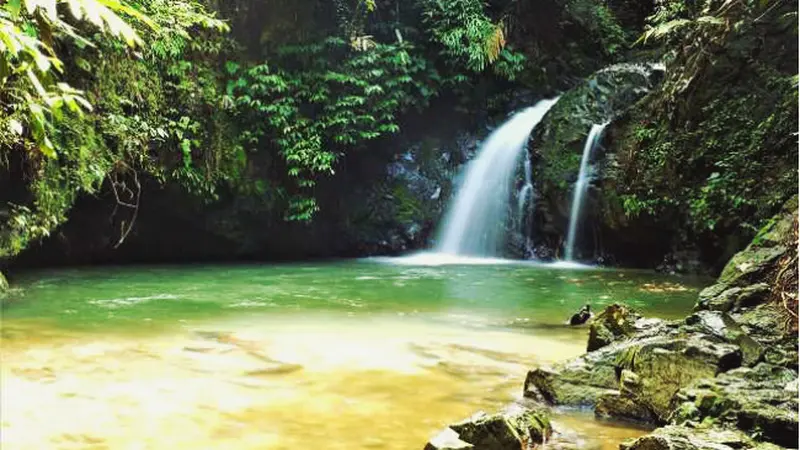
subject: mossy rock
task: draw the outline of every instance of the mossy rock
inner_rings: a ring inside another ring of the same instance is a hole
[[[480,412],[461,422],[451,425],[440,433],[427,444],[426,450],[450,450],[474,448],[480,450],[517,450],[536,446],[547,441],[552,433],[552,427],[546,412],[539,409],[532,409],[513,404],[509,409],[500,413],[489,415],[484,412]]]
[[[717,311],[698,311],[688,317],[685,321],[686,326],[685,329],[697,331],[709,334],[729,343],[734,344],[739,346],[742,352],[743,361],[744,365],[752,366],[759,362],[764,356],[765,350],[764,346],[755,340],[729,315],[725,313]]]
[[[714,427],[692,428],[681,426],[667,426],[658,429],[646,436],[627,441],[620,445],[620,450],[731,450],[747,448],[752,449],[767,450],[778,449],[774,445],[756,442],[742,432],[738,431]]]
[[[762,440],[786,447],[796,448],[798,444],[797,392],[787,387],[797,382],[797,372],[769,364],[762,363],[754,368],[740,368],[713,378],[701,380],[681,390],[675,397],[676,404],[671,422],[678,425],[689,423],[713,423],[721,426],[734,427],[757,436]]]
[[[619,392],[613,392],[599,395],[595,409],[595,416],[602,419],[619,419],[645,423],[654,423],[657,419],[648,408],[637,402],[629,396]]]
[[[739,347],[707,334],[696,332],[686,332],[676,328],[658,327],[607,346],[552,368],[538,368],[529,372],[525,380],[524,396],[557,405],[596,407],[602,398],[605,403],[602,413],[613,416],[618,411],[623,411],[620,418],[644,417],[648,415],[639,412],[627,413],[633,408],[620,408],[607,404],[620,392],[641,411],[650,411],[655,422],[666,422],[671,412],[673,396],[676,392],[698,380],[711,377],[742,365],[742,352]],[[629,373],[627,382],[623,375]],[[634,374],[637,382],[631,382]],[[618,398],[617,403],[624,401]]]
[[[635,323],[640,317],[636,312],[624,305],[617,304],[613,304],[606,307],[606,309],[593,319],[590,325],[589,336],[587,347],[588,352],[594,351],[607,345],[618,339],[630,336],[636,331]]]

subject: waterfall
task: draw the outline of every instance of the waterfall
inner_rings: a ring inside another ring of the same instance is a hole
[[[528,201],[528,197],[531,193],[533,188],[531,163],[529,158],[524,159],[524,171],[525,183],[519,192],[517,198],[518,202],[517,207],[517,212],[520,219],[524,217],[524,209]],[[524,220],[520,220],[521,223],[524,223]],[[524,233],[524,230],[520,230]]]
[[[517,216],[519,223],[519,231],[522,237],[525,238],[525,250],[527,251],[531,248],[530,236],[528,236],[525,209],[528,203],[528,199],[531,195],[533,191],[532,171],[530,158],[524,158],[524,175],[525,183],[517,194]]]
[[[603,131],[608,123],[598,125],[593,125],[585,142],[579,172],[578,179],[574,186],[573,195],[567,239],[565,250],[565,259],[568,261],[573,261],[575,241],[578,223],[580,219],[584,196],[589,184],[589,161],[595,148],[599,143]]]
[[[466,176],[454,200],[448,208],[443,224],[438,235],[436,252],[451,255],[488,256],[497,256],[504,234],[504,224],[509,200],[512,181],[519,159],[531,132],[557,100],[541,100],[534,106],[517,113],[492,133],[482,145],[475,159],[468,164]]]

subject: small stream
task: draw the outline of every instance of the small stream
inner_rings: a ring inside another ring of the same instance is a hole
[[[649,272],[602,269],[559,269],[527,263],[423,266],[394,264],[388,259],[286,265],[111,267],[29,272],[15,277],[18,287],[4,307],[2,335],[2,431],[4,449],[284,449],[307,448],[344,449],[420,449],[436,431],[481,409],[492,411],[520,396],[526,371],[535,365],[551,364],[583,353],[587,329],[564,326],[570,314],[589,301],[596,310],[621,300],[653,316],[676,318],[689,312],[705,279],[660,276]],[[590,413],[559,412],[553,420],[574,429],[585,448],[613,449],[625,438],[641,435],[645,430],[595,421]]]

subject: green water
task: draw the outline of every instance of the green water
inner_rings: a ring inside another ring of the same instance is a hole
[[[687,314],[705,280],[656,275],[648,272],[595,269],[560,269],[529,264],[419,266],[404,260],[363,260],[305,264],[78,268],[15,274],[15,288],[3,308],[1,391],[3,449],[89,448],[208,449],[420,449],[436,431],[479,410],[493,411],[520,397],[526,371],[535,366],[551,364],[579,355],[585,350],[587,329],[563,324],[574,311],[588,302],[597,310],[612,302],[625,302],[654,317],[677,318]],[[617,448],[620,441],[643,434],[644,430],[594,420],[590,413],[555,412],[554,422],[576,433],[580,448],[609,450]]]
[[[408,266],[367,260],[315,264],[124,267],[83,268],[31,272],[15,277],[17,290],[12,294],[4,312],[5,319],[48,318],[63,327],[113,329],[129,327],[160,326],[170,323],[240,315],[273,315],[327,313],[367,316],[379,314],[398,314],[487,326],[526,328],[560,326],[576,309],[589,302],[595,311],[613,302],[624,302],[649,315],[666,318],[682,317],[692,308],[699,288],[709,280],[658,275],[647,271],[624,271],[605,269],[563,269],[527,264],[419,266]]]

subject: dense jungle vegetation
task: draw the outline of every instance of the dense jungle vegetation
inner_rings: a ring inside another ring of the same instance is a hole
[[[794,191],[797,181],[797,8],[786,0],[607,2],[596,0],[448,0],[232,0],[7,0],[0,9],[0,261],[7,264],[37,242],[53,234],[90,254],[84,259],[125,247],[150,245],[181,235],[215,243],[214,256],[301,257],[308,254],[341,256],[399,249],[385,237],[388,229],[406,229],[402,248],[424,245],[424,232],[442,209],[384,173],[414,141],[431,155],[420,163],[424,172],[441,163],[436,147],[460,130],[430,132],[431,123],[452,123],[474,132],[516,108],[564,91],[610,63],[624,61],[666,61],[666,81],[614,124],[615,181],[603,199],[614,223],[648,219],[679,230],[680,242],[735,232],[749,239]],[[295,240],[297,251],[266,243]],[[448,179],[458,158],[438,173]],[[151,259],[174,259],[181,249]],[[569,190],[564,178],[552,182]],[[328,246],[327,251],[302,246]]]

